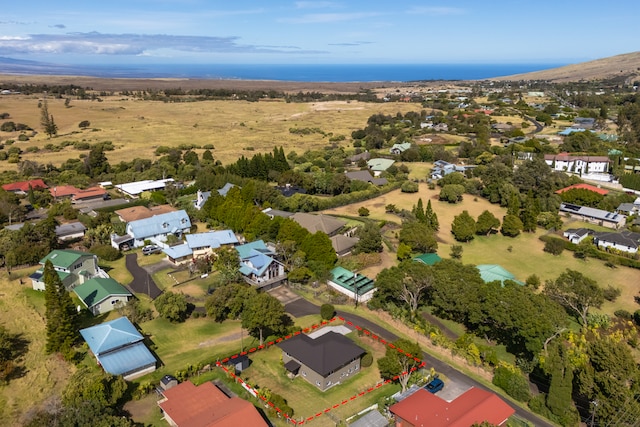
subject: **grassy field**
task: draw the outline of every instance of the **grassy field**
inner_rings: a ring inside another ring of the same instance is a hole
[[[27,276],[33,272],[34,268],[22,270],[13,270],[10,280],[5,271],[0,272],[0,324],[7,328],[11,333],[18,333],[29,342],[28,351],[19,362],[24,368],[24,374],[20,377],[12,380],[8,386],[0,386],[0,417],[3,425],[12,426],[22,425],[22,416],[38,404],[59,395],[64,385],[74,369],[56,355],[47,356],[44,351],[45,339],[44,298],[43,294],[31,289],[30,281]],[[23,284],[19,284],[21,277]]]
[[[471,242],[462,244],[463,248],[462,262],[469,264],[499,264],[515,275],[518,280],[525,281],[528,276],[535,274],[542,280],[555,279],[567,268],[579,271],[593,279],[603,287],[611,286],[621,289],[622,294],[614,303],[606,302],[601,310],[611,316],[616,309],[624,309],[632,313],[639,308],[633,297],[640,293],[640,270],[625,267],[607,268],[602,261],[590,258],[586,261],[574,258],[572,252],[566,251],[557,257],[543,251],[544,243],[538,239],[544,231],[539,229],[534,233],[524,233],[515,238],[508,238],[498,234],[486,237],[478,236]],[[476,219],[484,210],[488,210],[500,219],[506,214],[506,210],[481,198],[465,195],[462,203],[452,204],[438,201],[439,187],[431,191],[425,183],[421,183],[418,193],[408,194],[397,190],[374,199],[325,211],[324,213],[340,215],[356,215],[359,208],[365,205],[370,211],[370,218],[400,223],[400,217],[385,212],[385,206],[390,203],[401,209],[411,209],[421,197],[426,207],[427,200],[431,200],[432,206],[438,217],[440,228],[437,234],[439,245],[438,253],[443,257],[449,257],[451,245],[457,243],[450,232],[453,218],[465,209]],[[366,270],[362,273],[372,278],[382,269],[379,265]],[[565,224],[564,228],[577,227],[595,227],[585,223],[572,221]],[[393,254],[389,253],[386,258],[393,259]]]
[[[300,153],[308,149],[319,149],[330,144],[329,137],[316,133],[300,135],[290,133],[289,128],[317,128],[328,134],[345,136],[346,140],[340,143],[345,147],[349,146],[351,131],[365,127],[369,116],[376,113],[393,114],[420,110],[420,106],[408,103],[365,103],[341,101],[317,103],[287,103],[283,101],[248,102],[244,101],[207,101],[184,103],[170,103],[136,100],[118,96],[105,97],[102,102],[83,100],[72,100],[69,108],[64,106],[64,100],[48,99],[49,111],[54,117],[59,129],[59,136],[49,139],[41,130],[37,96],[5,96],[0,99],[0,112],[8,112],[11,116],[8,120],[29,125],[40,133],[29,141],[17,143],[23,151],[22,159],[51,163],[58,166],[68,158],[76,158],[82,153],[69,146],[60,152],[46,152],[26,153],[27,148],[35,146],[42,149],[48,142],[56,145],[65,140],[93,143],[111,140],[117,149],[106,154],[111,164],[136,158],[154,158],[154,151],[159,146],[177,146],[181,144],[214,145],[213,156],[225,164],[233,162],[242,154],[250,157],[255,152],[272,151],[274,146],[283,146],[285,152],[296,150]],[[16,170],[16,165],[0,161],[0,170]],[[1,132],[0,139],[17,139],[17,133]],[[85,130],[79,129],[78,122],[89,120],[92,126]]]

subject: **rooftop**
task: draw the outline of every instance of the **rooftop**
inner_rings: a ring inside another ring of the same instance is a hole
[[[29,188],[32,188],[33,190],[42,189],[47,189],[48,187],[42,179],[35,179],[33,180],[23,181],[6,184],[2,185],[2,188],[6,191],[11,192],[15,192],[20,191],[25,193],[29,191]]]
[[[176,211],[176,209],[166,203],[165,205],[160,205],[149,208],[145,206],[135,206],[117,210],[114,212],[125,222],[129,222],[147,218],[157,215],[166,213]]]
[[[326,215],[320,214],[317,215],[308,213],[298,212],[291,216],[292,219],[308,231],[313,234],[320,231],[330,235],[336,232],[346,225],[346,221]]]
[[[555,192],[556,194],[560,194],[573,189],[582,189],[592,191],[602,195],[606,195],[610,192],[608,190],[584,183],[579,183],[581,184],[576,184],[560,189]]]
[[[186,381],[178,385],[162,392],[165,398],[157,404],[178,427],[234,427],[241,426],[264,427],[268,425],[262,418],[254,406],[250,403],[237,397],[229,398],[211,382],[206,382],[196,387],[191,381]]]
[[[356,293],[356,289],[358,295],[363,295],[376,287],[373,280],[363,275],[352,272],[342,267],[336,267],[330,272],[333,282],[342,287],[352,292]]]
[[[413,258],[413,261],[420,262],[421,262],[427,265],[433,265],[442,260],[441,256],[440,258],[436,253],[426,253],[417,256]]]
[[[366,353],[367,352],[349,339],[338,333],[332,331],[313,339],[304,334],[298,335],[277,344],[282,350],[311,369],[324,377],[328,375],[332,372]]]
[[[98,304],[110,296],[131,296],[132,294],[122,285],[112,278],[101,278],[93,278],[74,288],[73,290],[76,294],[84,303],[89,308]]]
[[[164,189],[167,183],[174,182],[173,178],[166,178],[168,179],[156,180],[146,180],[115,185],[116,188],[123,192],[132,196],[136,196],[146,191],[150,191]]]
[[[39,264],[44,265],[48,260],[51,261],[54,266],[67,269],[76,263],[80,259],[87,256],[92,258],[94,255],[90,253],[86,252],[71,250],[53,250],[46,256],[41,260]]]
[[[514,414],[515,410],[493,393],[478,388],[472,387],[450,403],[422,388],[402,401],[393,405],[389,409],[393,414],[418,426],[441,427],[468,427],[476,423],[480,424],[485,421],[495,425],[503,425],[508,418]]]
[[[499,265],[486,264],[484,265],[478,265],[477,268],[483,281],[487,283],[495,281],[499,281],[504,284],[505,281],[509,280],[520,284],[524,284],[516,280],[514,275]]]

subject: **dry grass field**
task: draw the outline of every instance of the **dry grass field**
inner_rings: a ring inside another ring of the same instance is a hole
[[[120,96],[106,96],[102,102],[86,100],[72,100],[68,109],[62,99],[48,99],[48,108],[59,128],[58,136],[49,139],[42,131],[38,96],[0,96],[0,112],[8,112],[11,116],[8,120],[29,125],[39,133],[28,142],[16,142],[23,152],[22,159],[59,165],[69,158],[77,158],[82,152],[70,146],[56,153],[42,149],[47,144],[59,145],[62,141],[95,142],[112,141],[116,149],[106,154],[111,164],[136,158],[153,158],[157,146],[177,146],[183,144],[207,145],[212,143],[214,157],[226,164],[233,162],[243,154],[249,157],[256,152],[271,152],[275,146],[283,146],[285,152],[319,149],[330,144],[329,137],[318,133],[299,135],[288,132],[290,128],[316,128],[334,136],[343,135],[347,138],[339,144],[349,148],[351,131],[365,127],[368,117],[375,113],[394,114],[420,110],[420,105],[407,103],[365,103],[342,101],[315,103],[288,103],[278,100],[256,102],[236,101],[207,101],[183,103],[166,103],[157,101],[142,101]],[[0,140],[17,139],[17,133],[0,132]],[[0,170],[15,170],[17,165],[0,161]],[[82,130],[77,125],[84,120],[90,121],[92,127]],[[28,154],[27,149],[34,146],[41,148],[38,152]]]
[[[0,274],[0,324],[4,326],[12,333],[18,333],[29,342],[28,351],[19,363],[25,368],[24,375],[19,378],[13,379],[8,386],[0,386],[0,418],[3,426],[18,426],[22,424],[22,416],[35,406],[60,394],[67,379],[72,373],[73,368],[56,355],[48,356],[44,354],[45,334],[44,305],[44,294],[32,290],[27,276],[34,270],[23,271],[14,270],[11,281],[4,270]],[[24,284],[20,285],[20,277]]]

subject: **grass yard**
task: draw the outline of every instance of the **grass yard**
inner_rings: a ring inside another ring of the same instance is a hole
[[[44,294],[32,290],[28,275],[33,272],[34,268],[19,270],[13,270],[10,280],[4,269],[0,274],[0,324],[7,328],[11,333],[20,333],[28,342],[28,350],[19,363],[25,368],[22,376],[14,379],[7,386],[0,386],[0,416],[3,425],[12,426],[22,425],[23,416],[36,405],[60,394],[74,368],[55,355],[47,356],[44,351],[45,341]],[[23,285],[19,284],[22,277]]]
[[[58,136],[50,139],[41,130],[37,96],[17,95],[0,99],[0,110],[11,114],[10,120],[30,126],[40,132],[29,141],[19,143],[23,151],[22,159],[42,162],[43,156],[57,167],[69,158],[77,158],[82,152],[70,146],[58,152],[42,151],[46,143],[57,145],[64,140],[93,143],[111,140],[117,149],[106,153],[111,165],[137,158],[154,158],[155,149],[160,145],[177,146],[183,144],[214,145],[214,158],[227,164],[235,161],[244,150],[247,157],[253,156],[253,152],[271,152],[275,146],[283,146],[285,152],[322,148],[329,144],[329,136],[316,133],[302,135],[290,133],[289,128],[317,128],[326,134],[343,135],[347,138],[340,145],[350,147],[351,132],[366,126],[367,119],[373,114],[380,113],[394,115],[398,112],[419,111],[419,105],[408,103],[361,103],[354,101],[338,101],[311,103],[287,103],[283,101],[256,102],[236,101],[208,101],[177,103],[135,100],[120,96],[105,96],[102,102],[83,100],[72,100],[69,108],[64,107],[64,99],[48,99],[48,107],[59,128]],[[16,170],[18,165],[0,162],[0,170]],[[85,130],[79,129],[78,122],[89,119],[91,127]],[[17,139],[18,133],[3,133],[2,139]],[[27,148],[35,146],[42,150],[35,153],[26,153]]]
[[[300,376],[292,380],[286,376],[282,363],[281,351],[277,348],[270,349],[256,353],[252,357],[253,364],[243,372],[242,377],[257,388],[267,388],[283,396],[287,402],[294,410],[294,419],[299,420],[303,417],[310,417],[361,392],[367,390],[381,380],[375,361],[369,368],[361,368],[361,372],[344,382],[324,392],[319,390]],[[396,385],[388,384],[372,392],[359,397],[350,403],[330,411],[330,415],[343,420],[376,402],[380,397],[390,395],[400,388]],[[384,346],[369,339],[356,337],[353,333],[348,336],[361,346],[374,354],[374,361],[384,355]],[[313,426],[335,426],[334,421],[327,414],[313,420]]]

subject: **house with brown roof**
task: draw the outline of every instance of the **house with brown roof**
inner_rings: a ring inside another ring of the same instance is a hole
[[[26,195],[30,188],[36,190],[47,189],[48,187],[43,181],[42,179],[34,179],[32,180],[24,181],[1,185],[5,191],[14,193],[22,195]]]
[[[346,221],[332,217],[327,215],[319,214],[318,215],[300,212],[299,212],[289,217],[293,220],[313,234],[320,231],[330,236],[330,237],[336,234],[346,225]]]
[[[389,181],[385,178],[376,178],[371,174],[369,170],[361,170],[355,171],[345,172],[345,176],[352,181],[361,181],[370,183],[377,186],[386,185]]]
[[[188,380],[178,385],[162,391],[163,398],[158,402],[165,419],[170,426],[181,427],[237,427],[241,426],[262,427],[268,427],[267,423],[251,403],[238,397],[229,397],[210,381],[197,386]]]
[[[324,391],[338,384],[350,376],[358,373],[360,369],[360,359],[367,352],[348,338],[336,332],[330,331],[314,338],[308,335],[302,334],[276,344],[281,348],[284,367],[292,377],[301,376],[307,381]]]
[[[422,388],[403,400],[391,406],[389,410],[394,417],[396,427],[468,427],[477,423],[487,422],[493,425],[501,426],[505,425],[508,419],[515,413],[514,409],[493,393],[473,387],[452,401],[449,402]]]
[[[129,222],[149,218],[155,215],[158,215],[176,211],[176,209],[170,205],[167,204],[163,205],[154,206],[149,208],[145,206],[136,206],[120,209],[115,211],[119,218],[123,222]]]

